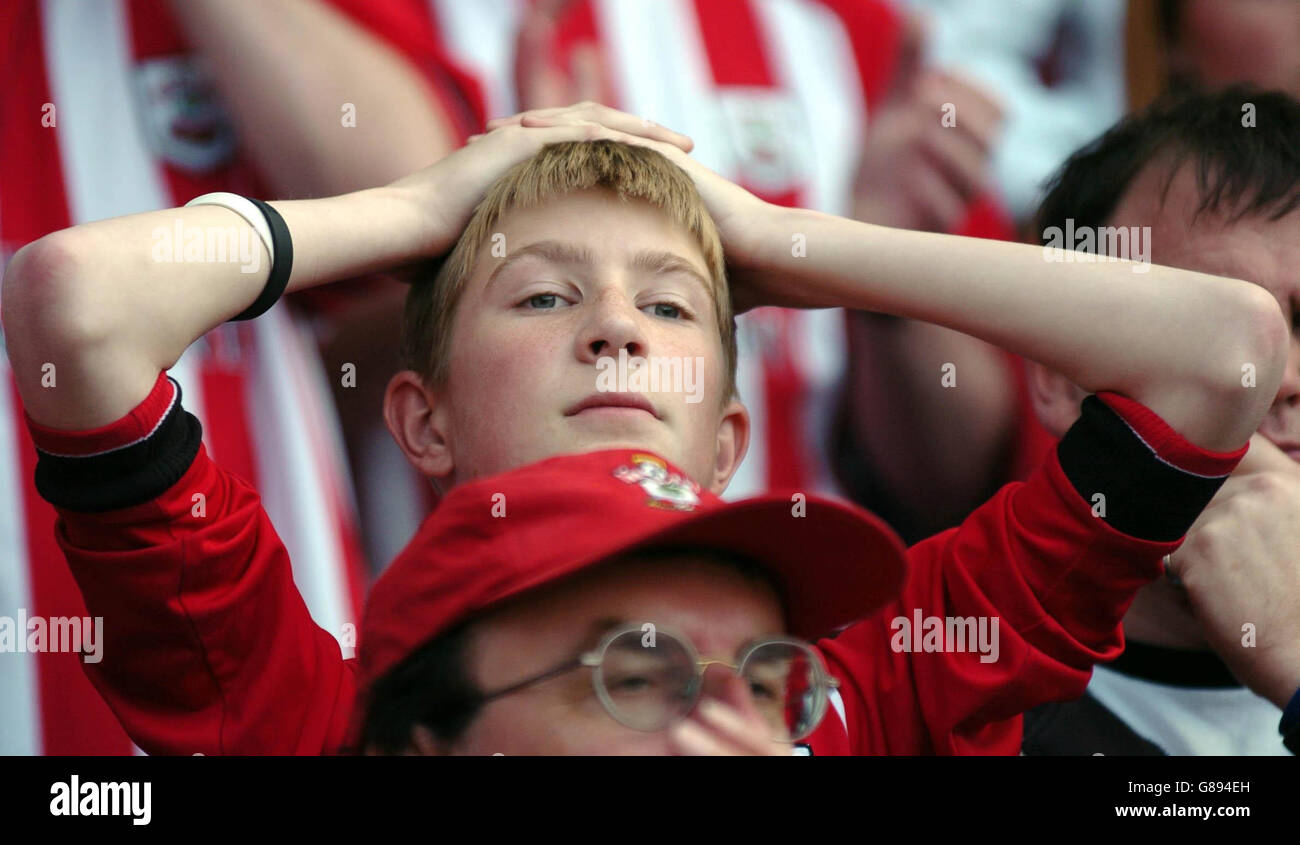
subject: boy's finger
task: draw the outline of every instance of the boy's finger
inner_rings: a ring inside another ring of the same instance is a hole
[[[966,213],[967,203],[958,192],[940,172],[930,162],[926,162],[909,173],[909,181],[913,188],[911,195],[912,199],[921,209],[930,225],[938,231],[949,231],[960,223]]]
[[[494,129],[509,125],[540,126],[553,125],[558,122],[590,121],[633,135],[667,143],[689,152],[693,147],[693,141],[689,137],[647,119],[628,114],[595,102],[586,102],[574,106],[548,109],[539,109],[489,121],[486,127]]]
[[[1001,108],[978,88],[974,87],[957,77],[938,72],[932,72],[926,77],[920,96],[926,113],[934,116],[936,121],[953,109],[954,126],[944,126],[967,135],[982,148],[989,149],[996,143],[998,132],[1003,121]]]
[[[572,111],[554,115],[534,115],[530,114],[521,116],[520,125],[528,127],[550,126],[566,123],[593,123],[634,136],[672,145],[683,151],[689,151],[693,146],[691,139],[648,120],[609,110],[616,117],[588,112],[580,112]]]
[[[545,144],[576,141],[613,140],[631,145],[648,147],[675,161],[675,156],[688,157],[674,146],[642,136],[633,135],[613,129],[602,124],[585,121],[566,122],[529,128],[531,143],[539,147]]]
[[[936,127],[922,138],[924,152],[963,198],[969,200],[988,190],[988,177],[989,163],[985,152],[970,142],[967,136]]]
[[[628,133],[601,123],[566,116],[558,118],[531,120],[524,126],[532,131],[549,132],[565,129],[564,135],[554,140],[587,140],[606,139],[618,141],[632,145],[643,146],[653,149],[676,162],[679,156],[686,159],[686,155],[680,148],[666,142],[643,135]]]
[[[646,118],[626,113],[602,104],[593,102],[587,102],[575,107],[592,120],[627,133],[655,139],[671,144],[685,151],[690,151],[693,147],[693,140],[685,135],[669,129]]]

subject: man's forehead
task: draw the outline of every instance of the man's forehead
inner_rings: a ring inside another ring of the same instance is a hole
[[[1185,163],[1171,176],[1167,165],[1151,164],[1134,179],[1105,223],[1115,226],[1150,227],[1151,260],[1158,264],[1247,280],[1263,286],[1281,300],[1300,298],[1300,212],[1294,212],[1272,221],[1268,212],[1239,215],[1234,208],[1208,209],[1198,212],[1203,199],[1193,166]]]
[[[687,554],[678,559],[629,559],[605,565],[521,601],[498,617],[506,629],[520,628],[570,640],[586,648],[592,644],[613,627],[651,625],[689,637],[702,652],[720,648],[728,653],[759,634],[778,634],[784,630],[780,600],[770,585],[722,565]]]

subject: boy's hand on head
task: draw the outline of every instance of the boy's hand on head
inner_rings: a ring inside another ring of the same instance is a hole
[[[666,143],[688,152],[693,148],[693,142],[689,137],[642,117],[630,114],[596,102],[586,101],[567,106],[531,110],[518,113],[512,116],[492,119],[486,124],[489,131],[511,126],[522,126],[534,128],[545,128],[570,125],[577,126],[594,124],[632,137],[623,140],[631,144],[634,138],[650,140]]]
[[[551,128],[595,122],[611,130],[630,133],[625,142],[655,149],[684,170],[692,179],[719,231],[725,252],[734,310],[738,313],[760,306],[824,307],[827,303],[802,295],[789,284],[787,272],[770,266],[765,255],[773,250],[790,250],[795,232],[782,222],[783,208],[770,204],[707,168],[687,154],[692,146],[688,138],[658,125],[598,104],[585,103],[563,109],[543,109],[489,122],[489,127],[516,125]]]
[[[647,143],[678,151],[691,149],[692,143],[689,138],[645,120],[593,103],[582,103],[570,107],[529,112],[489,121],[486,133],[471,137],[465,146],[428,167],[392,183],[389,187],[402,193],[418,206],[427,222],[427,255],[439,255],[452,247],[489,187],[512,166],[528,159],[547,144],[575,141],[613,140],[628,143]]]
[[[1183,546],[1171,556],[1170,571],[1181,580],[1208,642],[1241,681],[1259,694],[1283,707],[1300,685],[1300,466],[1261,436],[1255,434],[1246,459],[1230,477],[1189,532]]]

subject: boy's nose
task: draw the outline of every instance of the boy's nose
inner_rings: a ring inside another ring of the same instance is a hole
[[[646,356],[646,339],[636,316],[636,310],[633,304],[619,297],[609,296],[596,304],[591,318],[583,327],[579,340],[581,347],[580,353],[584,360],[594,363],[598,359],[605,356],[617,356],[620,349],[626,349],[629,356]]]

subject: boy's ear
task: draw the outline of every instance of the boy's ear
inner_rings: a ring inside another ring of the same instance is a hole
[[[724,409],[717,436],[717,455],[712,479],[708,486],[711,492],[721,495],[739,467],[747,451],[750,435],[750,420],[746,407],[738,400],[732,399]]]
[[[450,445],[446,409],[442,407],[432,390],[427,387],[419,374],[411,370],[401,370],[391,378],[385,391],[383,407],[385,422],[391,434],[413,467],[427,478],[444,479],[452,473],[454,466]]]
[[[1036,362],[1025,360],[1025,365],[1030,396],[1036,415],[1045,428],[1054,436],[1058,438],[1064,435],[1080,415],[1081,402],[1088,394],[1065,376]]]

